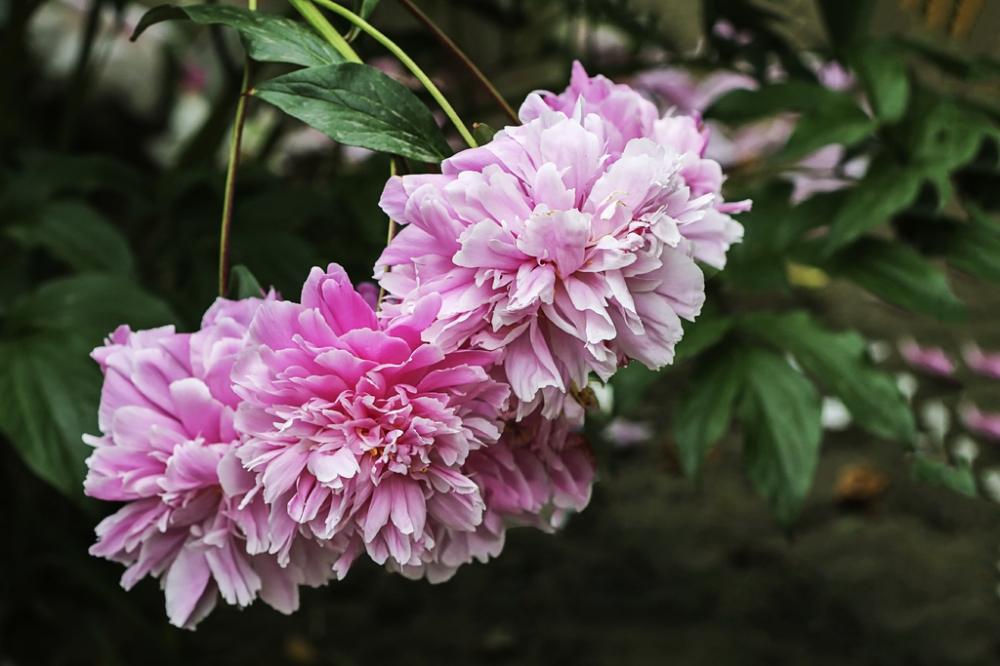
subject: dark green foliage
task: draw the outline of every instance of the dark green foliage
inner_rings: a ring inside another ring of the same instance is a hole
[[[747,472],[757,489],[770,503],[777,519],[784,525],[790,525],[797,515],[810,489],[818,460],[821,435],[819,395],[811,382],[798,372],[783,358],[763,349],[751,348],[741,358],[745,379],[744,392],[738,410],[744,442],[743,449]]]
[[[51,281],[14,304],[0,331],[0,393],[6,397],[0,403],[0,428],[33,470],[73,499],[81,499],[81,485],[85,472],[83,461],[90,451],[81,438],[82,433],[98,434],[96,417],[102,378],[96,364],[88,358],[89,351],[100,344],[103,337],[122,324],[128,324],[137,330],[176,322],[176,318],[167,306],[128,281],[108,275],[92,274]]]
[[[888,302],[912,311],[947,321],[960,321],[966,319],[966,308],[948,287],[944,274],[914,250],[902,244],[871,237],[866,237],[839,251],[821,265],[832,274],[848,278]]]
[[[745,375],[740,354],[734,348],[724,348],[704,355],[695,368],[692,378],[678,404],[675,416],[674,436],[682,467],[687,475],[699,479],[709,448],[718,442],[729,429],[733,409]]]
[[[975,477],[969,465],[961,462],[956,465],[917,454],[912,463],[911,472],[914,479],[921,482],[942,486],[967,497],[976,497],[978,493]]]
[[[189,19],[199,24],[223,24],[237,30],[248,56],[256,61],[290,63],[309,67],[343,63],[344,59],[340,53],[308,27],[284,17],[221,4],[192,5],[182,6],[166,4],[155,7],[146,12],[136,26],[131,38],[133,42],[150,26],[163,21]]]
[[[273,79],[256,87],[255,95],[330,136],[341,143],[399,155],[419,161],[437,163],[448,157],[451,151],[430,111],[404,86],[376,69],[355,63],[310,68]]]
[[[762,312],[748,315],[740,320],[740,327],[792,354],[798,363],[830,393],[841,399],[859,424],[879,436],[905,442],[913,442],[915,428],[912,414],[908,405],[900,393],[892,376],[875,368],[867,357],[866,343],[863,337],[854,331],[832,332],[803,310],[780,314]]]

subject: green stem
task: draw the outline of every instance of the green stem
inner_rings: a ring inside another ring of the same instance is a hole
[[[521,124],[520,120],[516,113],[499,92],[465,53],[425,14],[410,0],[397,0],[401,5],[439,41],[463,66],[495,101],[514,124]]]
[[[345,18],[360,28],[385,47],[403,63],[424,86],[444,111],[469,146],[473,148],[478,147],[477,143],[458,115],[440,91],[429,78],[401,48],[362,18],[332,0],[315,0],[318,4]],[[296,2],[302,0],[290,0]]]
[[[293,6],[348,62],[362,63],[361,59],[344,38],[329,22],[309,0],[288,0]]]
[[[386,245],[388,246],[393,239],[396,231],[396,222],[390,217]],[[380,312],[382,302],[385,295],[385,289],[380,284],[380,289],[378,297],[376,311]],[[390,162],[390,176],[391,178],[396,176],[398,172],[396,159],[394,156]],[[386,265],[385,272],[389,272],[390,268]]]
[[[236,177],[240,156],[240,147],[246,116],[246,105],[249,94],[250,62],[248,58],[243,75],[240,96],[237,106],[230,149],[225,187],[220,242],[219,273],[219,288],[221,297],[225,297],[228,291],[229,283],[229,268],[230,260],[229,256],[232,214],[234,199]],[[250,0],[251,9],[255,9],[256,0]]]

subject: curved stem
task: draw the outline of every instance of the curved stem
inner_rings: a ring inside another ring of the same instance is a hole
[[[403,63],[424,86],[441,107],[470,147],[475,148],[478,144],[452,107],[431,80],[401,48],[362,18],[332,0],[314,0],[319,4],[333,12],[345,18],[360,28],[385,47]],[[301,0],[291,0],[295,2]]]
[[[401,5],[419,22],[451,53],[475,79],[493,99],[514,124],[522,124],[519,118],[513,109],[492,84],[464,52],[425,14],[410,0],[397,0]]]
[[[248,58],[244,70],[239,101],[238,101],[231,142],[225,187],[220,242],[219,273],[219,288],[221,297],[225,297],[228,291],[229,281],[229,256],[232,214],[236,177],[240,156],[240,147],[246,115],[246,104],[248,95],[250,72],[250,62]],[[257,3],[251,0],[251,9]]]
[[[220,297],[225,297],[228,291],[229,283],[229,268],[230,260],[229,256],[232,214],[234,199],[236,176],[240,155],[240,147],[246,116],[246,105],[249,92],[249,85],[252,61],[246,55],[239,100],[238,100],[230,149],[224,195],[224,200],[220,238],[219,273],[219,285]],[[252,11],[257,11],[257,0],[248,0],[248,8]]]
[[[362,63],[361,59],[349,44],[309,0],[288,0],[293,6],[348,62]]]

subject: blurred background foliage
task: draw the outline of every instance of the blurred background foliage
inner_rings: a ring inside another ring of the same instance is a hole
[[[686,332],[676,365],[658,374],[633,365],[618,374],[587,423],[604,478],[613,490],[645,439],[658,441],[674,472],[652,466],[649,475],[686,474],[700,487],[729,482],[706,471],[728,442],[775,517],[760,529],[794,534],[817,475],[825,427],[845,428],[911,470],[913,478],[969,496],[997,497],[992,455],[958,432],[951,414],[967,396],[951,376],[934,385],[915,419],[912,387],[884,342],[916,330],[953,344],[977,333],[983,346],[1000,346],[995,317],[976,319],[1000,282],[1000,61],[997,44],[1000,4],[976,0],[424,0],[418,3],[470,56],[514,107],[532,90],[565,88],[571,61],[636,86],[664,108],[703,112],[727,173],[727,200],[753,198],[753,210],[738,217],[747,230],[724,270],[709,279],[706,311]],[[283,619],[267,609],[220,612],[195,636],[166,627],[155,586],[147,580],[128,596],[117,587],[118,567],[86,556],[93,526],[107,509],[81,497],[85,432],[95,433],[101,373],[86,354],[121,322],[140,329],[169,323],[191,331],[217,292],[218,234],[227,146],[245,57],[236,33],[223,26],[174,21],[153,25],[134,43],[127,39],[150,4],[112,0],[0,0],[0,456],[4,478],[0,488],[0,663],[258,663],[264,653],[273,662],[354,664],[374,657],[354,646],[318,647],[330,617],[354,611],[392,633],[397,614],[415,632],[428,631],[401,609],[418,596],[432,606],[495,594],[496,584],[530,588],[535,536],[486,574],[477,566],[446,591],[387,581],[373,570],[307,595],[297,619]],[[256,98],[250,100],[236,195],[231,260],[293,299],[312,266],[337,261],[358,281],[369,280],[388,225],[376,204],[389,171],[389,158],[336,142]],[[371,19],[429,72],[465,120],[502,128],[506,117],[449,54],[395,0],[383,0]],[[436,110],[403,67],[363,35],[354,44],[363,59],[407,85]],[[464,658],[526,663],[500,627]],[[868,506],[886,482],[862,470],[840,499]],[[536,663],[606,663],[595,653],[562,653],[534,643]],[[256,84],[295,69],[289,64],[258,63],[252,73]],[[610,514],[599,486],[594,519],[578,516],[584,536]],[[584,577],[590,558],[567,553],[562,564]],[[261,0],[260,10],[292,17],[289,4]],[[966,423],[974,435],[1000,438],[987,422]],[[516,603],[497,592],[496,612],[515,613]],[[600,550],[604,541],[580,537],[578,548]],[[411,663],[431,663],[433,652],[414,650]],[[919,369],[928,362],[902,352]]]

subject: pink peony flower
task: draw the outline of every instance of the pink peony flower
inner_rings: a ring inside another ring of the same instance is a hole
[[[398,567],[419,567],[432,558],[444,534],[475,531],[483,523],[484,501],[479,486],[461,469],[471,452],[496,441],[500,435],[499,411],[506,408],[509,389],[486,375],[496,353],[470,350],[446,353],[440,346],[421,342],[421,332],[433,323],[442,299],[434,293],[418,299],[411,312],[380,325],[371,306],[355,291],[341,267],[332,263],[326,273],[315,267],[303,289],[301,304],[276,301],[262,305],[249,330],[253,346],[241,355],[231,375],[243,400],[236,417],[237,428],[249,436],[236,453],[246,468],[255,473],[256,485],[246,498],[261,496],[270,508],[270,550],[282,565],[289,557],[296,535],[304,531],[344,552],[334,567],[341,578],[357,555],[365,550],[376,562]]]
[[[431,556],[417,566],[394,567],[410,578],[426,577],[432,582],[447,580],[460,565],[476,559],[483,562],[499,554],[504,544],[506,526],[518,525],[535,527],[550,532],[559,526],[567,512],[583,510],[589,502],[595,475],[595,461],[588,443],[564,416],[554,420],[543,419],[537,411],[521,422],[508,421],[498,442],[471,452],[461,471],[474,480],[484,501],[483,522],[473,531],[460,531],[443,527],[435,536],[436,546]]]
[[[963,357],[966,363],[971,370],[978,375],[993,379],[1000,379],[1000,353],[992,352],[985,353],[974,343],[971,342],[962,348]]]
[[[94,355],[105,375],[99,414],[100,437],[84,436],[95,449],[89,460],[84,492],[92,497],[128,503],[97,526],[98,541],[90,552],[129,565],[121,581],[126,590],[146,575],[160,576],[171,623],[190,629],[212,610],[220,593],[227,603],[247,606],[259,594],[264,601],[286,614],[298,607],[297,585],[325,583],[333,559],[321,545],[296,540],[295,553],[286,567],[279,566],[275,558],[255,549],[260,516],[267,517],[261,502],[240,504],[239,489],[249,475],[232,462],[232,447],[239,438],[232,421],[238,401],[228,379],[236,354],[246,346],[246,330],[254,313],[263,301],[254,298],[236,302],[219,299],[205,315],[200,332],[178,335],[171,326],[136,333],[122,325]]]
[[[463,345],[498,352],[498,377],[509,383],[517,399],[516,418],[523,418],[544,402],[546,418],[560,414],[572,387],[586,387],[591,370],[605,380],[632,357],[655,369],[670,363],[682,332],[680,317],[694,319],[704,302],[704,280],[681,230],[700,223],[711,208],[712,193],[695,196],[682,176],[686,157],[670,145],[658,145],[648,138],[631,139],[620,156],[607,154],[606,124],[596,115],[581,116],[546,110],[525,125],[500,131],[488,145],[456,154],[442,164],[442,174],[395,177],[388,182],[379,205],[391,218],[407,225],[392,241],[376,264],[376,277],[392,298],[382,305],[384,318],[415,312],[423,298],[433,295],[443,303],[437,320],[424,331],[424,338],[451,350]]]
[[[898,348],[905,362],[914,369],[926,375],[941,378],[951,378],[956,366],[955,361],[940,348],[934,347],[922,347],[911,338],[904,338],[898,342]]]
[[[967,403],[961,406],[959,410],[966,427],[971,433],[979,435],[991,440],[1000,442],[1000,413],[988,413],[982,412],[974,405]]]
[[[680,229],[681,236],[693,244],[693,254],[696,259],[716,268],[724,268],[728,248],[743,237],[743,227],[728,214],[748,210],[751,202],[724,203],[721,193],[724,177],[719,163],[704,157],[710,134],[701,124],[700,115],[673,115],[669,113],[661,118],[655,105],[629,86],[614,83],[602,76],[589,77],[579,62],[574,62],[570,87],[561,94],[546,93],[530,95],[518,112],[523,122],[530,122],[550,110],[560,111],[569,116],[575,114],[578,104],[582,115],[596,114],[603,121],[610,161],[619,160],[630,140],[645,137],[660,145],[672,148],[681,155],[680,179],[689,187],[692,198],[713,195],[712,204],[699,219]]]

